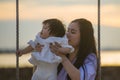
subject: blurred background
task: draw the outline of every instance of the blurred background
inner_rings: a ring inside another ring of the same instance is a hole
[[[96,41],[97,43],[97,37],[98,30],[97,21],[98,17],[97,12],[97,0],[19,0],[19,28],[19,41],[20,49],[24,48],[28,45],[27,43],[30,39],[34,39],[36,34],[41,30],[43,20],[51,18],[57,18],[61,20],[66,26],[67,27],[69,23],[73,20],[77,18],[85,18],[91,21],[94,27]],[[120,78],[119,73],[120,75],[120,36],[119,38],[120,32],[120,0],[101,0],[101,16],[100,14],[101,20],[101,76],[102,80],[119,80]],[[0,80],[15,80],[16,78],[16,57],[15,53],[16,47],[16,1],[14,0],[0,0]],[[20,74],[20,80],[30,80],[32,75],[32,66],[28,61],[29,57],[30,59],[30,54],[26,54],[19,58]]]

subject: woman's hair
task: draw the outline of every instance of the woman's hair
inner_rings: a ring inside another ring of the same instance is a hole
[[[65,31],[66,31],[64,26],[60,20],[56,19],[52,18],[54,19],[48,19],[43,21],[43,25],[44,23],[45,25],[48,24],[50,26],[48,26],[50,31],[50,35],[54,35],[56,37],[63,37],[65,35]]]
[[[94,37],[94,33],[93,28],[91,22],[87,20],[82,18],[83,19],[76,19],[71,22],[72,23],[77,23],[80,31],[80,38],[79,49],[77,53],[77,57],[75,62],[74,65],[75,67],[79,69],[84,63],[86,57],[91,53],[93,53],[97,55],[96,48],[95,40]],[[63,65],[60,64],[58,68],[58,73],[59,73],[62,67],[61,66]],[[71,80],[69,76],[68,77],[67,76],[68,80]]]

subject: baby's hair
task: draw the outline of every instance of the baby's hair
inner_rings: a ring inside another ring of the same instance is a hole
[[[49,25],[50,35],[54,35],[56,37],[63,37],[65,35],[65,31],[66,31],[64,26],[62,22],[60,20],[56,19],[52,18],[54,19],[48,19],[43,21],[43,24],[46,24],[44,25],[48,24]]]

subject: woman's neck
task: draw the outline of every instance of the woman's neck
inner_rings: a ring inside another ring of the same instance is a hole
[[[72,61],[76,58],[78,50],[76,48],[75,51],[69,55],[69,60]]]

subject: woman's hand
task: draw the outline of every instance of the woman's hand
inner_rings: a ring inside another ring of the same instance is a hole
[[[62,48],[60,44],[56,42],[54,43],[56,44],[52,44],[51,42],[50,46],[50,50],[57,55],[62,57],[66,55],[64,54],[59,50]]]
[[[37,44],[35,47],[35,51],[41,52],[41,51],[44,46],[45,45],[42,45],[38,43]]]

